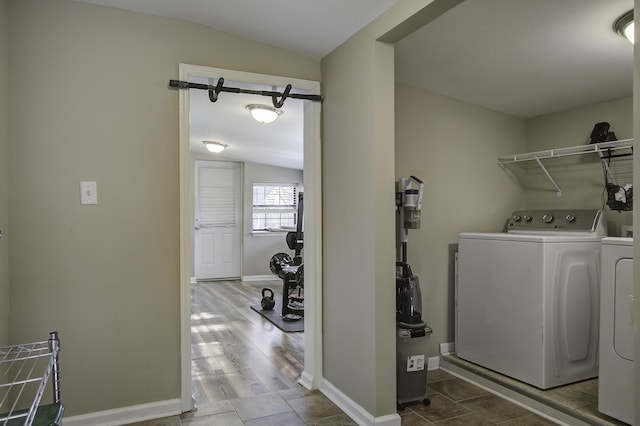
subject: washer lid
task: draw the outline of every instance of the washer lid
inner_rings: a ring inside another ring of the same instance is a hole
[[[534,233],[520,232],[522,233],[515,232],[511,233],[459,233],[459,240],[479,239],[482,240],[496,240],[508,242],[514,242],[518,241],[522,242],[541,243],[555,243],[578,242],[584,243],[587,242],[594,242],[601,243],[602,237],[598,235],[581,233],[546,233],[538,232]]]

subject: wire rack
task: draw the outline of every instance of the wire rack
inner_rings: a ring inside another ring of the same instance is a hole
[[[633,139],[620,140],[554,149],[549,150],[525,153],[498,157],[498,164],[503,168],[507,165],[515,163],[530,163],[539,167],[556,190],[557,195],[561,196],[562,192],[556,181],[543,162],[543,160],[550,159],[554,159],[587,154],[597,154],[602,161],[605,172],[607,177],[613,178],[614,174],[612,170],[606,170],[611,163],[611,158],[616,158],[613,163],[617,166],[627,164],[632,164],[632,161],[619,161],[618,158],[631,157],[633,146]],[[621,173],[619,169],[615,173]],[[628,180],[628,176],[624,177]]]
[[[61,425],[63,410],[60,395],[59,359],[60,343],[57,332],[51,332],[49,340],[4,347],[0,347],[0,426],[35,425]],[[52,404],[40,405],[48,381],[52,377],[53,399]]]

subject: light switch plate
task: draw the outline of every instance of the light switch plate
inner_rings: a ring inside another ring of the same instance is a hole
[[[81,201],[81,205],[97,205],[97,183],[94,181],[84,181],[80,183]]]

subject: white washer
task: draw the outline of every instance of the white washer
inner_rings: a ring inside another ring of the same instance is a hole
[[[634,294],[633,283],[633,238],[603,238],[602,243],[602,275],[601,298],[599,394],[598,408],[600,412],[633,425],[634,411],[634,357],[633,318],[632,314]]]
[[[542,389],[549,388],[598,376],[598,349],[600,262],[601,239],[606,233],[603,227],[600,210],[555,210],[551,211],[516,211],[508,221],[506,233],[462,233],[459,237],[456,325],[456,352],[459,357]]]

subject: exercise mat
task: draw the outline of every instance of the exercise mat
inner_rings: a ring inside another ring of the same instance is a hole
[[[277,327],[283,331],[288,332],[304,332],[304,317],[299,320],[295,321],[286,321],[282,319],[281,312],[281,308],[279,304],[276,304],[273,310],[266,311],[262,309],[261,305],[251,305],[250,308],[272,323]]]

